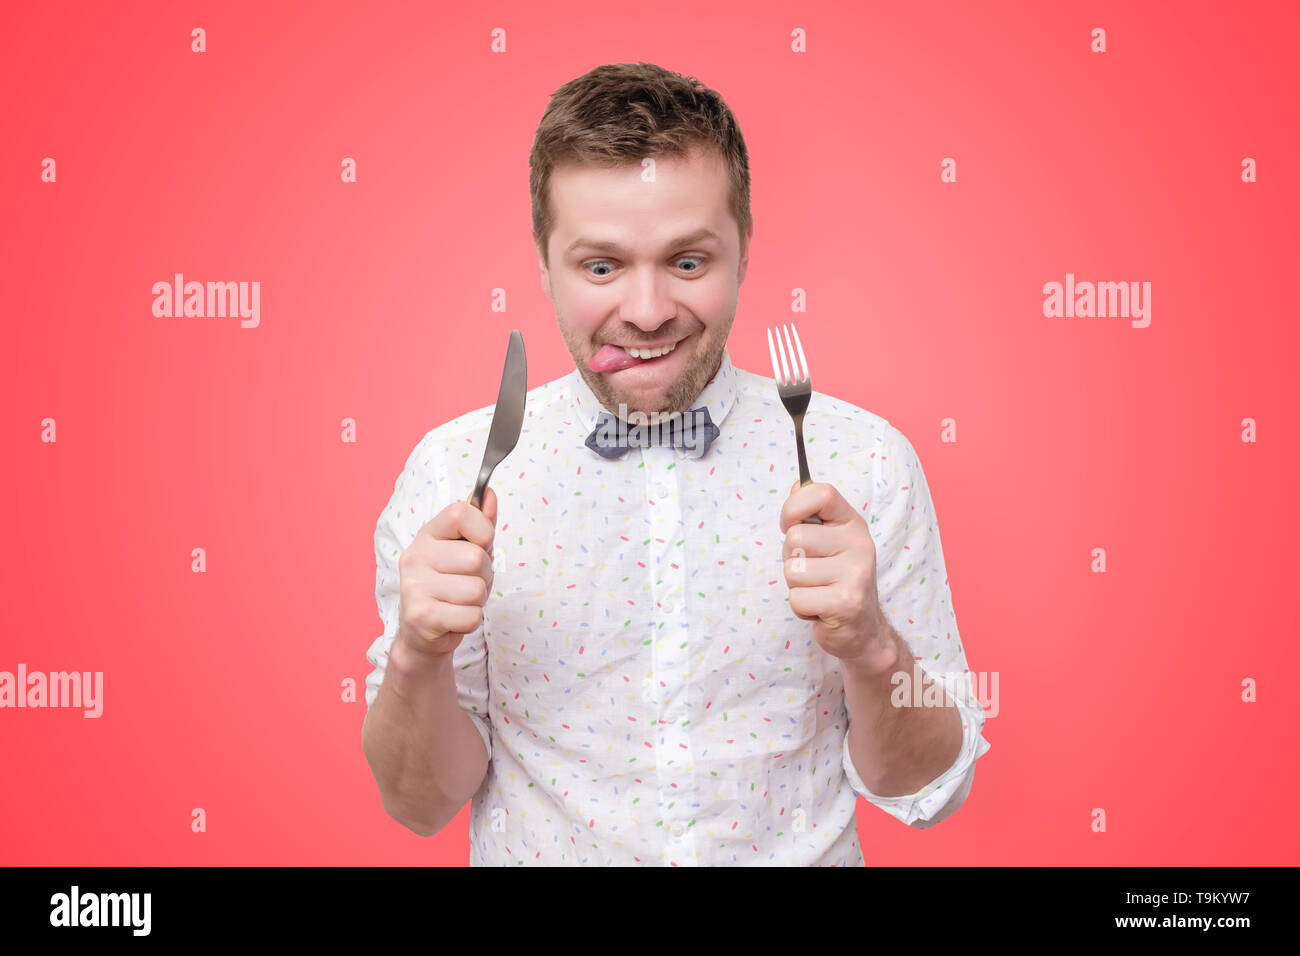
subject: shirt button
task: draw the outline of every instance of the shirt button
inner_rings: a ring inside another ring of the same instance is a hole
[[[667,716],[667,722],[671,724],[676,723],[678,719],[678,714],[674,713]]]
[[[674,612],[674,606],[672,602],[665,602],[662,606],[663,612],[670,614]]]
[[[660,499],[664,499],[669,495],[669,490],[666,486],[660,485],[655,490],[656,497]]]
[[[685,829],[683,824],[677,823],[672,826],[671,832],[674,837],[679,837],[683,835]]]

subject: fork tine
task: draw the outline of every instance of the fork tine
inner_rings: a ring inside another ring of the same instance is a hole
[[[772,329],[767,329],[767,336],[774,375],[779,385],[782,383],[781,372],[778,364],[776,348],[773,342]]]
[[[791,382],[796,383],[802,382],[803,378],[801,370],[795,361],[795,351],[790,339],[788,327],[783,325],[782,329],[785,339],[786,347],[790,357],[790,362],[793,372]]]
[[[799,358],[802,368],[803,380],[807,381],[810,377],[807,364],[795,326],[791,322],[790,330],[793,335]]]
[[[783,342],[780,329],[778,328],[776,334],[777,351],[780,358],[782,374],[781,385],[788,385],[792,384],[794,380],[792,376],[790,368],[787,364],[787,358],[785,346]],[[790,365],[793,366],[793,355],[790,356]]]

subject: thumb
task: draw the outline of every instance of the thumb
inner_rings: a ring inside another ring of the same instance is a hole
[[[498,501],[494,489],[489,485],[485,491],[483,498],[483,504],[482,511],[495,527],[498,514]]]

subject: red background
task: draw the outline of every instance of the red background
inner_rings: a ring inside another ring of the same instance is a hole
[[[751,150],[755,237],[730,346],[736,365],[766,374],[766,326],[796,317],[816,388],[887,417],[914,442],[931,485],[969,668],[1000,673],[1000,701],[967,805],[931,831],[912,830],[859,801],[860,834],[869,864],[1297,864],[1300,824],[1293,810],[1297,655],[1292,549],[1297,506],[1283,479],[1296,473],[1295,333],[1297,16],[1295,4],[870,4],[494,5],[183,3],[17,5],[0,35],[5,131],[0,171],[4,211],[4,534],[0,669],[104,671],[104,716],[88,721],[79,710],[1,710],[0,861],[10,864],[466,864],[468,812],[427,841],[386,818],[361,748],[366,650],[382,629],[374,602],[373,528],[410,450],[433,425],[494,401],[508,329],[524,330],[532,387],[572,369],[530,246],[527,151],[551,91],[599,63],[644,60],[702,78],[733,106]],[[197,281],[261,281],[261,321],[153,317],[151,285],[178,272]],[[1079,280],[1152,282],[1152,320],[1043,317],[1043,285],[1070,272]],[[789,315],[792,288],[808,290],[808,314]],[[342,158],[357,158],[358,183],[339,182]],[[207,29],[207,53],[189,52],[192,27]],[[1108,52],[1090,53],[1090,30],[1106,28]],[[1240,441],[1242,418],[1258,421],[1258,444]],[[1090,571],[1092,548],[1106,548],[1108,573]],[[943,157],[957,160],[957,183],[939,181]],[[1243,678],[1259,682],[1258,703],[1240,701]],[[39,180],[45,156],[57,159],[58,183]],[[1258,183],[1240,181],[1245,156],[1258,160]],[[57,444],[39,440],[44,417],[57,419]],[[207,549],[207,573],[190,571],[193,547]],[[490,311],[492,289],[507,289],[509,311]],[[207,832],[190,832],[193,807],[207,810]],[[790,52],[794,28],[807,30],[807,54]],[[939,441],[945,417],[957,420],[957,443]],[[342,419],[356,419],[358,442],[340,441]],[[1107,832],[1091,832],[1092,808],[1106,809]],[[506,29],[507,53],[490,52],[496,27]],[[357,681],[356,702],[339,699],[347,677]]]

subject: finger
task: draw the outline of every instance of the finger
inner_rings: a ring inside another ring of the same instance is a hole
[[[438,574],[434,582],[431,591],[432,596],[445,603],[463,606],[482,606],[486,601],[488,594],[488,584],[483,578],[476,575],[454,574]]]
[[[489,552],[469,540],[437,540],[429,543],[420,553],[427,556],[423,563],[434,572],[443,574],[466,575],[485,575],[491,566],[492,557]]]
[[[428,525],[430,535],[440,540],[453,540],[463,538],[486,549],[494,536],[494,525],[485,514],[467,501],[456,501],[438,513]]]
[[[789,593],[789,602],[792,612],[799,618],[806,621],[818,621],[818,615],[811,610],[807,603],[807,599],[810,589],[802,588],[792,588]]]
[[[798,606],[798,615],[806,620],[845,611],[839,586],[825,586],[792,588],[790,592],[791,607]]]
[[[483,506],[481,510],[495,528],[498,514],[498,501],[494,490],[491,486],[487,486],[483,498]]]
[[[832,484],[821,482],[813,482],[805,486],[800,486],[797,480],[781,510],[780,525],[782,533],[814,514],[819,515],[825,525],[844,524],[858,517]]]
[[[482,624],[483,614],[481,607],[475,604],[461,605],[449,604],[444,610],[443,618],[446,633],[468,634],[474,632]]]
[[[804,587],[815,587],[833,584],[842,576],[842,562],[830,557],[805,557],[801,555],[791,555],[784,560],[784,574],[789,588]]]
[[[782,553],[783,559],[800,554],[807,558],[820,557],[830,557],[840,553],[845,549],[844,536],[838,527],[833,526],[796,523],[787,530],[783,542]]]

